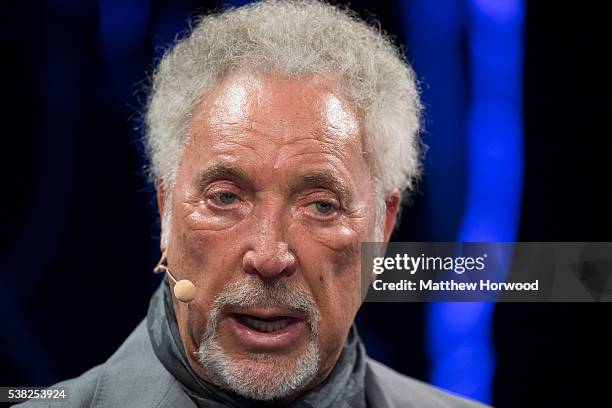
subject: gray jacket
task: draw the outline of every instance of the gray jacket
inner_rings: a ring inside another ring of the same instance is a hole
[[[197,408],[195,404],[184,391],[180,384],[165,368],[154,353],[144,319],[119,349],[105,363],[91,369],[79,377],[56,384],[54,387],[65,387],[69,396],[66,402],[36,402],[32,400],[16,406],[22,408],[43,406],[52,408],[69,407],[114,408],[118,407],[161,408]],[[400,374],[378,362],[367,358],[366,369],[366,394],[369,408],[415,407],[430,408],[463,407],[467,408],[486,407],[482,404],[455,396],[417,380]]]

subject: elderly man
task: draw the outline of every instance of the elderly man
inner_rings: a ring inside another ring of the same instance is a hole
[[[266,1],[202,18],[189,35],[174,45],[165,55],[155,73],[147,113],[147,143],[162,222],[161,247],[164,256],[155,270],[168,273],[159,290],[153,296],[147,317],[107,362],[60,386],[68,388],[68,407],[235,407],[258,406],[331,407],[467,407],[480,405],[451,395],[397,373],[368,358],[352,322],[362,302],[360,244],[367,241],[389,241],[401,203],[401,192],[410,191],[419,171],[419,124],[420,104],[412,70],[385,36],[344,10],[314,1]]]

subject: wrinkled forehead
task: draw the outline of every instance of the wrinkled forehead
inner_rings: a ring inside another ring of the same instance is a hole
[[[290,76],[268,73],[253,73],[241,71],[226,75],[202,100],[195,111],[191,131],[191,137],[223,135],[237,135],[239,129],[246,131],[245,135],[251,132],[265,136],[271,143],[284,144],[292,143],[307,138],[318,139],[339,146],[350,144],[362,150],[362,120],[356,107],[342,93],[337,83],[331,77],[318,75],[300,76]]]

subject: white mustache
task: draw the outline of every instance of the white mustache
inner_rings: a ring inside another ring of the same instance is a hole
[[[216,295],[212,305],[205,335],[213,335],[223,311],[232,307],[253,307],[284,308],[304,313],[308,318],[312,337],[318,338],[318,322],[319,313],[311,293],[288,280],[281,279],[271,284],[265,284],[261,279],[249,276],[239,281],[230,283],[224,286],[223,290]]]

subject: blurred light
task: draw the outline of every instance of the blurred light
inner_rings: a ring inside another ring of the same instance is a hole
[[[522,21],[524,10],[523,0],[474,0],[470,2],[475,12],[481,14],[485,18],[494,23],[504,23],[510,21]]]
[[[137,48],[144,40],[149,19],[149,0],[98,0],[99,14],[99,37],[104,51],[110,54],[121,52],[128,52]]]
[[[127,106],[133,105],[136,83],[142,80],[143,68],[139,58],[140,54],[136,51],[141,49],[148,32],[150,9],[149,0],[98,0],[99,27],[98,36],[104,66],[105,76],[102,80],[106,81],[114,105],[123,107],[128,111]]]
[[[454,153],[443,147],[458,141],[466,146],[466,205],[461,225],[453,238],[459,242],[482,241],[515,241],[519,219],[523,172],[522,111],[522,76],[524,4],[522,0],[468,0],[464,5],[461,1],[444,0],[444,6],[423,1],[409,2],[406,25],[410,28],[411,52],[418,75],[431,78],[429,86],[438,88],[436,100],[425,104],[432,107],[426,115],[434,114],[434,120],[454,116],[439,111],[441,107],[463,113],[465,133],[437,123],[429,132],[433,134],[430,152],[432,164],[428,168],[428,194],[434,216],[445,217],[446,198],[440,205],[440,198],[449,196],[452,180],[436,176],[448,170],[447,161]],[[495,371],[495,359],[491,336],[494,303],[431,303],[428,308],[427,344],[432,367],[431,382],[438,386],[490,404],[492,398],[491,387]],[[462,75],[461,58],[455,55],[461,51],[462,27],[469,28],[469,64],[471,76],[472,99],[468,107],[449,82]],[[449,228],[432,222],[432,236],[439,241],[449,240]],[[464,22],[462,9],[469,11]],[[426,22],[445,22],[441,25]]]
[[[422,89],[421,94],[425,108],[424,139],[430,150],[425,163],[426,175],[423,186],[428,203],[426,220],[429,234],[428,239],[436,241],[453,241],[463,213],[463,203],[461,199],[464,189],[465,146],[464,137],[466,122],[465,114],[467,94],[465,83],[467,73],[463,59],[462,38],[461,34],[464,30],[463,6],[456,0],[443,0],[434,2],[427,0],[403,2],[406,32],[410,43],[407,50]],[[450,201],[448,197],[459,197]]]

